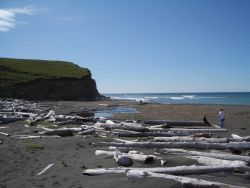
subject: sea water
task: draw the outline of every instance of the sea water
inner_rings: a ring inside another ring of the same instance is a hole
[[[216,104],[237,105],[250,105],[250,92],[222,92],[218,93],[137,93],[109,94],[104,94],[105,96],[110,97],[111,97],[111,99],[117,100],[140,101],[150,103],[174,104]]]

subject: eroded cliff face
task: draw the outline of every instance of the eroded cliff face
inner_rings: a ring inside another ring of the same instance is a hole
[[[46,79],[39,79],[24,83],[18,84],[12,86],[1,88],[0,97],[22,98],[32,100],[62,100],[77,101],[75,100],[84,101],[89,101],[98,100],[102,98],[97,89],[95,80],[92,79],[91,76],[89,76],[82,78],[62,78],[54,79],[56,78]]]

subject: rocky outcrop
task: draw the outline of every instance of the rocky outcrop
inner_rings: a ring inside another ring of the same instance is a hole
[[[91,76],[91,72],[87,68],[83,68],[71,62],[61,61],[40,60],[30,59],[20,59],[4,58],[0,58],[0,98],[19,98],[33,100],[68,100],[75,101],[73,100],[90,101],[97,100],[105,98],[99,94],[97,89],[95,80],[93,80]]]
[[[13,86],[2,88],[0,92],[1,97],[22,98],[32,100],[70,100],[68,101],[81,100],[87,101],[98,100],[103,97],[98,93],[95,80],[92,79],[91,76],[88,76],[84,78],[75,78],[43,79],[39,79],[24,83],[17,84]]]

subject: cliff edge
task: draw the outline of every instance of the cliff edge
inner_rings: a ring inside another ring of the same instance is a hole
[[[91,78],[91,73],[88,69],[79,67],[79,66],[70,62],[60,61],[35,60],[29,59],[20,59],[0,58],[0,97],[11,98],[20,98],[32,100],[69,100],[73,101],[76,100],[89,101],[98,100],[102,98],[97,89],[95,80]]]

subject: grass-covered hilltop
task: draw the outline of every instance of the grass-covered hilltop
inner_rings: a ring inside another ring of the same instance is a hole
[[[79,67],[79,66],[70,62],[60,61],[37,60],[29,59],[22,59],[0,58],[0,97],[4,97],[21,98],[37,100],[95,100],[101,98],[97,90],[95,81],[91,77],[91,73],[88,69]]]

